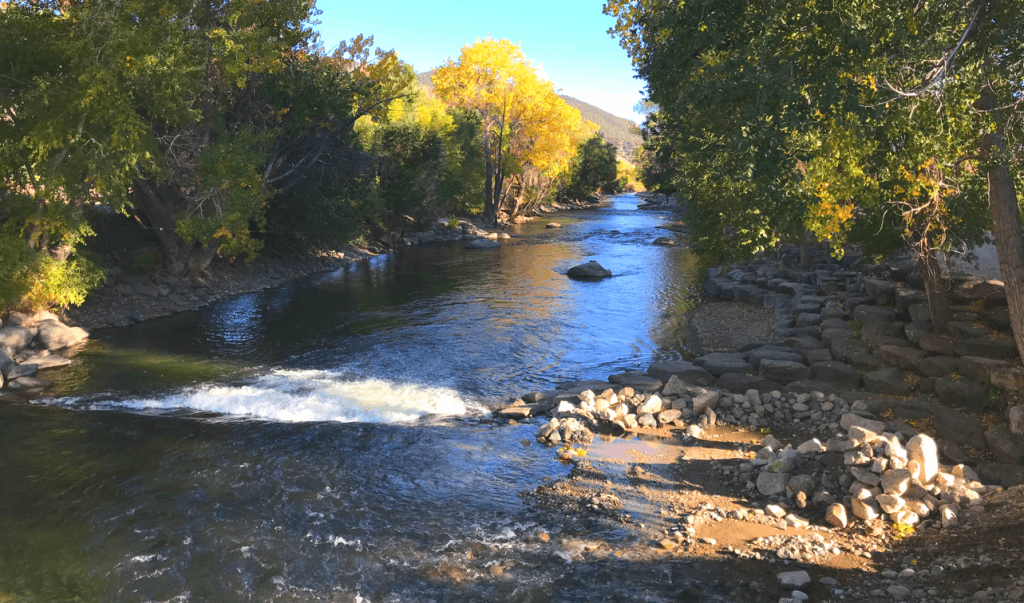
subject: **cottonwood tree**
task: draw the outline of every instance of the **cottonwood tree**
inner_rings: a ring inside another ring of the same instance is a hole
[[[586,132],[578,110],[568,106],[556,93],[551,83],[540,79],[519,47],[509,41],[486,38],[463,48],[458,61],[449,60],[433,73],[432,81],[436,94],[446,103],[473,111],[482,120],[482,140],[485,165],[485,215],[493,217],[501,210],[509,173],[520,172],[528,163],[547,177],[552,178],[566,169],[579,141]]]

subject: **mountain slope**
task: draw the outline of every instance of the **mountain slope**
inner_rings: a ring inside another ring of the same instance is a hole
[[[611,114],[599,108],[567,95],[559,95],[565,102],[580,111],[583,118],[598,125],[599,131],[606,140],[617,148],[618,154],[632,161],[636,149],[638,149],[642,141],[637,126],[631,121]],[[432,71],[417,74],[417,78],[421,87],[432,91],[433,87],[430,78]]]

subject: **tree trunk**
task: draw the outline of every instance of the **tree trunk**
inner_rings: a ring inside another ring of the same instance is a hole
[[[166,193],[145,179],[137,179],[136,184],[136,207],[140,209],[157,235],[163,249],[168,271],[176,277],[189,273],[195,276],[200,274],[206,270],[216,255],[219,244],[215,239],[208,247],[187,244],[176,232],[176,222],[174,216],[174,203],[166,198]]]
[[[489,129],[485,123],[482,133],[484,147],[485,175],[485,193],[484,215],[485,219],[493,219],[496,214],[496,209],[493,205],[492,183],[493,175],[493,168],[491,159],[490,140],[490,134]]]
[[[917,261],[924,282],[930,318],[935,332],[941,334],[945,332],[946,324],[950,321],[951,313],[947,295],[946,279],[942,275],[941,267],[936,257],[934,250],[930,248],[926,251],[918,254]]]
[[[1008,304],[1011,324],[1019,352],[1024,358],[1024,244],[1016,192],[1007,162],[1003,159],[987,173],[990,211],[993,219],[993,233]],[[992,146],[1000,153],[1006,153],[1006,141],[1001,127],[997,126],[996,131],[984,134],[981,139],[981,153],[984,158],[990,157]],[[985,111],[995,111],[998,106],[997,96],[990,86],[985,86],[977,107]],[[1000,125],[1000,116],[996,115],[996,123]]]

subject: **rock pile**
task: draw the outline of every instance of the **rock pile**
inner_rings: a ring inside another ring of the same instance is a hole
[[[69,354],[74,346],[88,338],[89,334],[83,328],[67,326],[54,315],[45,311],[29,316],[19,312],[11,312],[5,322],[0,322],[0,388],[28,393],[43,390],[53,385],[49,380],[37,377],[38,371],[70,364]]]
[[[773,438],[765,438],[765,444],[749,463],[744,463],[739,469],[741,477],[750,476],[747,487],[769,497],[783,501],[788,506],[823,517],[826,522],[842,529],[857,518],[867,522],[878,519],[886,519],[895,524],[912,526],[928,522],[942,528],[956,526],[962,514],[984,514],[984,496],[1001,488],[982,485],[976,473],[965,465],[948,466],[940,464],[937,443],[926,434],[917,434],[908,439],[905,434],[886,432],[886,424],[849,412],[840,419],[846,434],[822,442],[813,438],[796,447],[783,447]]]

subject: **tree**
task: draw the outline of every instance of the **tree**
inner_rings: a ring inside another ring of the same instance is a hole
[[[580,114],[559,98],[550,82],[540,80],[519,47],[506,40],[487,38],[463,48],[458,62],[448,61],[434,72],[432,80],[436,94],[447,104],[471,110],[480,117],[485,175],[485,215],[493,217],[501,210],[509,173],[519,173],[528,163],[549,178],[566,169],[584,129]]]
[[[584,199],[596,194],[618,192],[618,178],[616,149],[599,134],[595,134],[580,144],[571,167],[566,176],[566,184],[561,188],[560,196],[567,199]]]

